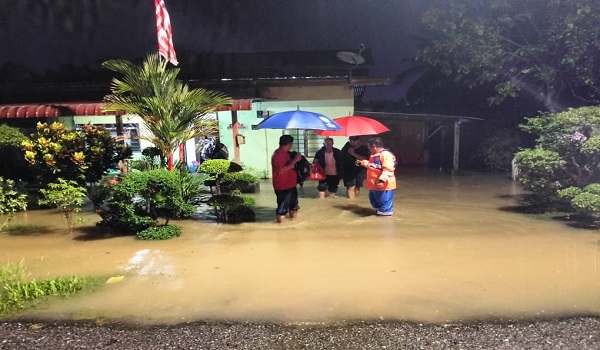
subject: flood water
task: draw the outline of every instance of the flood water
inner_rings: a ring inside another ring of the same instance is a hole
[[[82,215],[86,220],[73,235],[69,234],[59,214],[49,211],[32,211],[19,214],[13,223],[37,225],[36,229],[21,235],[0,234],[0,263],[24,261],[34,277],[85,275],[126,276],[119,282],[104,285],[98,292],[52,303],[47,307],[29,314],[41,317],[77,319],[102,318],[125,320],[149,324],[164,324],[203,320],[278,322],[328,322],[370,320],[406,320],[420,322],[453,322],[495,318],[531,318],[600,313],[600,235],[598,231],[572,228],[562,221],[537,218],[512,211],[521,188],[505,176],[472,174],[457,176],[434,172],[400,170],[394,217],[376,217],[370,208],[365,190],[356,201],[343,198],[317,199],[315,183],[306,183],[299,218],[279,225],[274,222],[274,195],[269,182],[261,182],[261,193],[256,194],[259,222],[228,225],[199,220],[176,221],[184,229],[181,237],[164,241],[140,241],[132,237],[101,238],[88,236],[99,217],[89,210]]]

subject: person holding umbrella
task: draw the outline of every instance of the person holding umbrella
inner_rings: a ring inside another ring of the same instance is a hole
[[[391,216],[393,213],[393,206],[394,194],[396,187],[396,181],[394,172],[396,164],[396,157],[388,150],[384,148],[381,138],[373,138],[368,141],[369,149],[371,153],[369,160],[359,160],[355,163],[361,166],[367,168],[367,173],[366,186],[369,190],[369,199],[372,207],[376,209],[376,215],[381,216]]]
[[[361,144],[360,136],[350,136],[347,143],[343,147],[341,151],[344,157],[343,183],[346,188],[347,198],[353,198],[358,197],[366,175],[366,169],[356,165],[356,161],[369,159],[370,153],[369,149],[365,145]]]
[[[273,152],[271,161],[272,165],[272,180],[273,186],[276,196],[277,207],[276,212],[276,221],[281,224],[284,220],[287,213],[291,218],[296,218],[299,208],[297,186],[297,174],[294,168],[295,164],[302,159],[302,155],[297,153],[292,159],[289,153],[293,145],[293,137],[290,135],[282,135],[279,139],[279,148]]]
[[[328,137],[324,139],[324,146],[315,153],[314,162],[318,162],[325,169],[326,179],[319,181],[317,188],[319,192],[319,198],[325,198],[325,191],[328,191],[331,198],[335,197],[339,184],[340,179],[343,174],[343,156],[340,150],[333,147],[334,141],[332,138]]]

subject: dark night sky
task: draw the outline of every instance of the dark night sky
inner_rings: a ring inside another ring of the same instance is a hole
[[[394,77],[406,68],[414,53],[414,41],[426,1],[419,0],[170,0],[165,0],[172,22],[175,49],[199,52],[245,52],[359,49],[361,43],[371,49],[375,63],[370,75]],[[153,0],[1,0],[0,4],[0,40],[2,47],[0,54],[0,65],[10,61],[41,72],[64,64],[87,65],[95,69],[103,61],[110,58],[135,59],[157,51]],[[378,90],[378,99],[393,98],[399,90],[392,87]]]

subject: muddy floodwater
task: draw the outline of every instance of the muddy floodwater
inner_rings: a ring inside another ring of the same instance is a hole
[[[445,173],[400,170],[394,217],[376,217],[370,208],[365,191],[355,201],[344,198],[317,199],[315,183],[307,183],[303,189],[300,217],[279,225],[274,222],[274,194],[269,182],[263,182],[257,198],[258,222],[235,225],[224,225],[200,219],[174,222],[184,230],[181,237],[164,241],[140,241],[132,237],[104,237],[90,236],[99,217],[90,210],[81,214],[85,221],[70,235],[59,214],[52,211],[31,211],[18,214],[13,223],[33,225],[37,227],[20,235],[0,234],[0,263],[24,261],[34,278],[80,275],[125,276],[120,282],[106,284],[97,292],[54,302],[27,315],[43,318],[64,319],[108,318],[151,324],[165,324],[204,320],[279,322],[327,322],[369,320],[406,320],[420,322],[454,322],[498,318],[529,318],[600,314],[600,235],[598,231],[573,228],[561,221],[520,214],[513,211],[521,188],[505,176],[474,174],[451,176]]]

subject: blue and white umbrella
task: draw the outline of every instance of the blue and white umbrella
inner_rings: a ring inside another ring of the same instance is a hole
[[[333,120],[321,114],[313,112],[300,110],[297,110],[280,112],[272,115],[257,125],[256,129],[289,129],[312,130],[340,130],[343,128]]]

